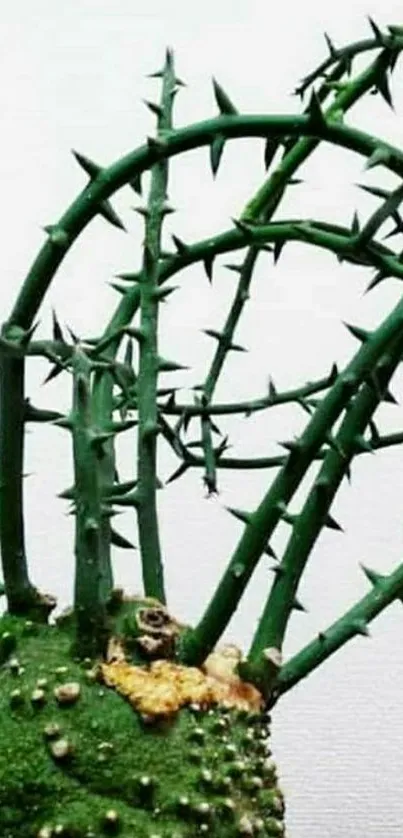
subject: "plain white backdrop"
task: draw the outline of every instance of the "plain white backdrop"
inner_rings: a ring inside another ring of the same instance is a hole
[[[178,74],[188,83],[177,98],[175,122],[180,126],[215,114],[211,78],[214,74],[242,112],[300,113],[299,99],[290,95],[298,81],[326,56],[325,29],[338,45],[369,36],[368,13],[381,25],[401,23],[397,1],[355,0],[337,3],[206,0],[201,4],[176,0],[72,0],[67,4],[15,0],[3,8],[0,18],[0,116],[1,253],[0,318],[4,320],[28,269],[44,239],[43,226],[56,221],[84,185],[84,176],[69,151],[73,148],[106,165],[145,141],[155,122],[141,100],[158,98],[158,82],[144,77],[162,66],[166,46],[174,48]],[[356,639],[282,699],[274,713],[273,733],[274,752],[286,797],[288,838],[391,838],[402,834],[403,726],[401,717],[403,609],[399,602],[374,622],[372,640]],[[335,360],[343,365],[357,347],[341,321],[374,327],[400,297],[399,283],[393,279],[363,297],[371,272],[338,264],[334,257],[297,243],[287,246],[276,269],[268,255],[261,256],[252,293],[235,338],[251,351],[232,358],[216,392],[219,400],[257,397],[265,392],[269,374],[280,390],[326,374]],[[351,488],[345,483],[332,509],[346,533],[326,532],[317,543],[301,586],[301,598],[310,612],[293,616],[284,653],[292,654],[335,619],[369,588],[358,562],[387,573],[401,561],[403,554],[403,451],[387,449],[373,457],[365,455],[354,466]],[[226,505],[253,509],[273,476],[271,471],[233,473],[222,472],[219,497],[206,500],[199,471],[160,491],[160,512],[168,591],[173,612],[186,621],[197,621],[242,530],[224,509]],[[126,188],[112,202],[129,229],[126,235],[97,218],[67,256],[46,297],[37,334],[50,337],[52,305],[61,320],[83,336],[99,334],[119,299],[108,283],[116,273],[138,268],[143,224],[131,208],[141,202]],[[56,495],[73,482],[68,434],[60,429],[31,426],[27,439],[26,524],[27,550],[34,583],[58,596],[60,608],[71,602],[73,562],[73,521]],[[165,228],[190,242],[226,229],[264,178],[262,141],[242,140],[227,145],[216,182],[210,174],[207,149],[171,161],[170,200],[178,209]],[[178,276],[180,287],[162,313],[161,353],[192,366],[192,372],[172,375],[169,381],[188,387],[203,380],[214,346],[200,329],[222,325],[236,280],[218,258],[212,289],[199,265]],[[358,182],[392,187],[397,179],[379,169],[365,173],[361,157],[328,146],[318,150],[300,170],[305,183],[289,191],[277,217],[311,217],[349,224],[356,208],[363,221],[377,204],[354,185]],[[234,454],[263,456],[280,452],[277,444],[303,427],[304,413],[294,405],[221,425],[231,432]],[[402,65],[398,64],[392,84],[395,114],[380,97],[368,97],[347,116],[347,122],[400,144],[403,124]],[[247,647],[272,579],[263,560],[225,637]],[[43,361],[30,361],[26,391],[36,405],[68,410],[70,377],[42,386],[48,367]],[[138,552],[118,550],[114,555],[115,577],[131,591],[139,590]],[[131,479],[135,466],[135,440],[129,436],[119,445],[121,478]],[[383,406],[378,415],[382,431],[403,428],[402,407]],[[165,480],[178,463],[171,453],[161,450],[160,479]],[[127,512],[119,518],[120,531],[135,540],[134,516]],[[284,524],[272,542],[280,551],[289,533]],[[403,397],[403,381],[400,372],[392,389],[398,398]],[[292,505],[297,510],[307,488],[305,483]],[[355,63],[356,73],[369,59],[368,55]]]

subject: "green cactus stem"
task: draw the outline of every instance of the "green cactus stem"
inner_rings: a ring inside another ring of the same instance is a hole
[[[138,410],[137,489],[138,503],[136,507],[141,555],[144,590],[147,595],[156,597],[161,602],[165,602],[165,594],[157,512],[157,477],[156,472],[158,425],[157,387],[160,368],[158,350],[158,314],[160,298],[156,292],[158,288],[158,265],[161,249],[161,237],[168,183],[168,164],[165,160],[156,162],[151,172],[151,182],[145,222],[144,255],[140,288],[140,329],[144,339],[139,342],[139,363],[137,389]],[[162,93],[157,115],[157,138],[172,127],[173,91],[175,87],[175,76],[173,54],[168,50],[162,80]]]
[[[282,695],[308,675],[352,638],[358,635],[368,634],[367,625],[393,601],[403,599],[403,564],[400,564],[391,574],[384,576],[376,573],[377,579],[372,584],[372,590],[330,626],[320,633],[318,637],[283,664],[274,682],[273,687],[272,699],[273,703]]]
[[[100,434],[94,424],[91,408],[91,363],[78,343],[72,359],[73,375],[73,409],[71,417],[73,442],[75,489],[76,493],[75,506],[76,529],[75,538],[75,562],[74,610],[76,623],[75,652],[81,657],[93,657],[104,652],[106,638],[106,603],[110,592],[106,583],[109,579],[109,568],[105,564],[105,554],[101,548],[102,503],[101,484],[99,473],[99,464],[103,456],[102,445],[95,445]]]
[[[218,585],[205,612],[196,628],[184,635],[181,650],[181,658],[189,663],[200,663],[212,649],[231,618],[271,535],[282,515],[284,507],[288,504],[333,425],[367,375],[399,332],[403,321],[403,301],[400,301],[392,312],[372,334],[370,339],[360,347],[358,352],[340,375],[331,389],[320,403],[299,440],[298,451],[292,451],[250,520]],[[234,568],[240,566],[244,569],[242,575],[234,574]]]
[[[311,551],[319,535],[330,506],[356,452],[370,447],[362,436],[373,414],[380,402],[382,392],[388,384],[401,360],[403,342],[400,336],[390,347],[375,368],[378,379],[378,387],[374,388],[370,383],[365,383],[350,405],[336,438],[337,446],[329,449],[300,514],[296,516],[289,541],[262,614],[242,671],[243,676],[257,684],[269,695],[272,687],[270,680],[272,673],[266,669],[264,651],[268,648],[282,649],[286,629],[294,604],[299,582]]]

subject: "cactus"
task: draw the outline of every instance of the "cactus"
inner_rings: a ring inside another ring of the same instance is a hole
[[[356,635],[368,635],[370,622],[403,594],[403,564],[386,576],[363,565],[371,590],[288,661],[283,659],[284,642],[292,612],[306,610],[299,598],[300,583],[312,551],[324,528],[343,531],[330,508],[356,457],[403,443],[403,432],[381,434],[373,417],[382,401],[395,402],[390,386],[403,357],[403,300],[370,331],[353,324],[345,325],[358,344],[349,363],[284,392],[270,380],[267,392],[245,401],[220,403],[214,394],[228,356],[246,351],[236,334],[253,282],[256,263],[262,251],[271,254],[276,265],[286,244],[293,241],[329,251],[340,261],[375,270],[368,291],[390,277],[403,279],[402,254],[378,240],[385,222],[395,222],[388,239],[403,231],[401,184],[390,190],[361,184],[380,203],[364,224],[355,213],[345,226],[308,218],[272,219],[302,165],[323,141],[361,155],[368,170],[381,165],[393,175],[403,176],[403,151],[345,122],[345,116],[365,94],[377,91],[391,107],[390,79],[403,46],[403,26],[390,26],[383,32],[370,17],[371,38],[336,49],[327,34],[328,57],[299,84],[297,95],[309,98],[302,115],[244,115],[216,79],[212,80],[217,116],[180,128],[173,127],[174,101],[184,83],[177,77],[173,52],[167,49],[163,68],[151,76],[161,81],[160,100],[145,102],[156,120],[156,136],[104,169],[79,151],[73,154],[89,181],[59,220],[45,226],[46,240],[30,269],[0,334],[0,545],[6,613],[0,619],[0,690],[2,749],[0,755],[0,831],[4,838],[101,835],[180,836],[285,835],[284,803],[270,749],[270,712],[287,692]],[[158,451],[163,440],[179,461],[166,486],[191,471],[201,472],[207,496],[218,493],[220,470],[276,469],[256,509],[226,508],[244,529],[198,623],[188,627],[171,614],[164,581],[164,555],[158,519]],[[137,210],[145,223],[140,267],[116,274],[119,301],[102,333],[89,337],[77,336],[71,328],[64,332],[54,311],[50,339],[35,339],[39,309],[65,255],[97,214],[121,231],[126,228],[110,203],[116,191],[125,186],[141,197],[144,172],[150,172],[149,196]],[[75,522],[75,579],[73,606],[49,624],[56,598],[37,589],[30,576],[24,533],[23,484],[26,423],[50,423],[71,434],[74,482],[58,496],[70,502]],[[205,147],[213,178],[218,173],[226,143],[249,137],[261,138],[266,176],[260,187],[225,229],[204,240],[186,242],[172,234],[173,252],[163,247],[164,220],[173,212],[168,196],[170,158]],[[242,250],[242,260],[225,264],[235,276],[235,292],[222,328],[204,328],[205,336],[214,342],[212,360],[202,383],[194,386],[194,402],[180,400],[164,376],[186,368],[186,360],[162,355],[158,341],[165,303],[173,306],[181,272],[199,262],[212,284],[218,256]],[[226,455],[231,443],[220,427],[226,416],[249,416],[287,403],[303,410],[307,423],[297,438],[280,441],[280,455],[243,458]],[[273,559],[273,578],[249,650],[217,646],[264,554]],[[30,357],[43,357],[52,365],[45,381],[67,373],[72,387],[70,413],[33,406],[25,391],[25,367]],[[133,597],[114,586],[111,546],[134,553],[134,546],[111,521],[124,507],[132,509],[137,523],[143,592]],[[133,437],[137,464],[129,480],[119,480],[116,438],[121,432]],[[291,528],[283,553],[277,557],[270,540],[282,522]],[[291,510],[292,498],[317,464],[300,511]],[[370,58],[359,74],[353,71],[354,59],[362,54]],[[190,442],[186,435],[190,426],[196,435]]]

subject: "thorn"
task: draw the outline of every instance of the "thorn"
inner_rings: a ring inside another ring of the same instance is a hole
[[[131,180],[130,180],[128,185],[140,196],[142,195],[142,186],[141,179],[142,173],[140,172],[135,174]]]
[[[240,509],[229,507],[225,507],[226,510],[236,518],[241,521],[245,524],[249,524],[252,518],[252,514]]]
[[[274,243],[273,254],[274,264],[278,264],[277,263],[280,257],[282,251],[286,243],[286,242],[285,238],[284,240],[276,241]]]
[[[111,203],[107,200],[101,202],[98,208],[98,213],[106,220],[114,226],[126,232],[126,228],[121,220],[114,210]]]
[[[308,107],[306,111],[309,117],[312,127],[322,130],[327,127],[326,120],[321,108],[320,102],[316,92],[312,91],[311,98]]]
[[[143,276],[142,272],[127,272],[125,273],[116,274],[114,278],[121,279],[122,281],[133,282],[141,282],[143,277]]]
[[[153,290],[152,294],[152,298],[159,301],[164,301],[172,293],[180,287],[178,286],[172,286],[162,285]]]
[[[89,176],[92,181],[102,172],[102,167],[97,164],[89,158],[85,156],[74,150],[72,150],[73,155],[80,166]]]
[[[178,237],[176,235],[172,234],[172,239],[179,255],[185,255],[187,254],[189,249],[187,245]]]
[[[360,567],[361,567],[365,575],[371,584],[375,587],[380,586],[386,577],[385,576],[370,568],[361,563],[360,562]]]
[[[213,80],[213,87],[215,99],[220,112],[223,115],[236,115],[238,112],[234,105],[222,87],[221,87],[214,77]]]
[[[117,283],[112,282],[108,282],[108,285],[113,289],[124,296],[127,292],[128,290],[125,286],[121,286]]]
[[[385,272],[381,270],[379,271],[378,271],[370,282],[365,290],[365,294],[372,290],[385,279],[390,275],[383,273]]]
[[[393,111],[394,107],[389,85],[389,83],[387,75],[385,71],[382,75],[377,84],[377,89],[383,98]]]
[[[342,532],[344,532],[343,527],[329,514],[327,514],[324,521],[324,524],[327,528]]]
[[[173,372],[179,370],[189,369],[189,367],[170,360],[159,357],[158,360],[158,368],[160,372]]]
[[[189,464],[185,462],[184,462],[176,469],[166,481],[166,484],[170,483],[182,476],[188,469],[189,468]]]
[[[389,148],[385,145],[378,144],[371,155],[367,160],[364,168],[367,170],[371,169],[378,165],[387,165],[391,162],[392,158],[392,154]]]
[[[337,58],[338,53],[331,39],[328,34],[324,31],[324,36],[329,50],[330,56],[333,59]]]
[[[213,267],[214,260],[215,256],[215,254],[211,255],[209,255],[204,258],[203,263],[206,274],[208,279],[210,283],[212,283]]]
[[[357,452],[366,452],[374,454],[375,453],[371,443],[368,439],[367,441],[364,436],[359,434],[354,438],[354,442],[355,446]]]
[[[322,644],[327,640],[325,632],[319,632],[318,635],[318,639]]]
[[[221,160],[225,144],[225,137],[219,134],[213,138],[209,148],[210,150],[210,163],[212,171],[213,177],[215,177],[217,173]]]
[[[329,385],[333,384],[336,380],[339,374],[338,368],[336,363],[335,362],[332,366],[329,376],[328,383]]]
[[[356,619],[351,622],[351,627],[354,629],[355,633],[365,636],[369,637],[370,633],[366,623],[365,620],[361,619]]]
[[[359,233],[360,229],[360,225],[358,216],[357,211],[355,211],[353,217],[351,229],[351,231],[353,235],[357,235]]]
[[[367,18],[374,34],[376,41],[381,45],[385,44],[384,43],[384,36],[379,27],[373,19],[368,14]]]
[[[277,390],[275,386],[274,381],[270,378],[269,377],[268,388],[268,394],[270,401],[274,401],[276,399],[277,395]]]
[[[143,100],[143,102],[150,111],[160,119],[162,118],[164,114],[164,110],[163,109],[160,105],[147,100]]]
[[[59,323],[54,309],[52,309],[52,315],[53,327],[52,332],[53,336],[53,340],[58,341],[65,343],[63,334]]]
[[[293,607],[292,605],[293,610],[295,610],[303,612],[307,612],[307,610],[305,606],[296,598],[295,598],[293,602]]]
[[[276,577],[276,578],[280,578],[284,575],[285,571],[283,567],[279,565],[275,565],[269,568],[269,570],[273,572]]]
[[[111,544],[115,546],[119,547],[123,549],[136,549],[134,545],[127,539],[111,527],[110,534]]]
[[[347,323],[343,321],[343,324],[356,339],[363,343],[367,341],[371,337],[371,332],[368,331],[358,326]]]
[[[280,145],[280,138],[273,136],[269,136],[266,140],[265,144],[264,153],[264,162],[265,170],[267,171],[271,164]]]
[[[69,238],[68,233],[61,228],[56,225],[47,225],[42,228],[49,235],[49,241],[54,245],[64,250],[68,249],[69,243]]]

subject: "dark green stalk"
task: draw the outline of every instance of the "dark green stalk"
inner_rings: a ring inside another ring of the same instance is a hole
[[[302,163],[318,145],[318,140],[305,138],[295,142],[283,158],[279,166],[248,203],[241,217],[242,220],[267,222],[279,204],[291,177]],[[219,342],[203,387],[206,405],[210,403],[228,352],[232,345],[235,331],[245,304],[249,297],[249,290],[259,250],[252,246],[248,251],[240,271],[240,276],[234,299],[221,334],[222,338]],[[336,113],[338,118],[356,102],[372,85],[379,76],[379,72],[385,72],[389,63],[383,52],[356,80],[345,84],[333,103],[324,114],[323,119],[332,119]],[[206,467],[204,479],[210,491],[216,490],[216,465],[214,455],[211,424],[207,414],[201,419],[202,438]],[[318,108],[330,90],[323,85],[317,96]]]
[[[329,657],[355,636],[368,634],[367,625],[392,602],[403,597],[403,564],[400,564],[392,574],[383,576],[375,571],[364,569],[373,586],[371,591],[359,601],[340,618],[282,666],[273,686],[273,702],[308,675]]]
[[[240,413],[248,415],[282,404],[293,402],[300,403],[305,399],[326,389],[333,383],[334,375],[332,371],[331,374],[314,382],[309,382],[301,387],[281,392],[270,393],[257,399],[234,403],[221,403],[211,404],[208,409],[210,415],[231,415]],[[190,417],[200,416],[206,408],[197,404],[175,402],[160,406],[160,413],[167,416],[172,415],[180,416],[184,414]],[[136,398],[126,403],[119,397],[114,403],[116,408],[123,404],[130,409],[138,407]]]
[[[75,489],[75,515],[76,519],[75,542],[75,563],[74,611],[76,622],[75,652],[81,657],[92,657],[104,651],[106,627],[106,602],[108,591],[105,581],[104,557],[101,545],[101,528],[102,524],[101,503],[101,488],[99,476],[99,463],[102,458],[104,439],[94,424],[91,407],[91,363],[78,344],[72,357],[73,375],[73,410],[71,415],[73,442]]]
[[[145,220],[145,232],[144,255],[140,288],[140,330],[142,337],[139,343],[139,364],[137,388],[138,412],[137,474],[138,478],[137,494],[139,500],[136,505],[144,588],[145,594],[156,598],[161,602],[165,602],[165,595],[157,510],[157,439],[159,430],[158,421],[157,388],[160,363],[158,352],[158,317],[160,298],[158,294],[159,264],[161,249],[161,237],[168,183],[168,163],[164,160],[156,162],[151,171],[151,184]],[[172,127],[172,111],[176,80],[172,53],[168,50],[162,78],[162,94],[157,116],[157,138]]]
[[[5,357],[0,354],[0,409],[3,417],[6,410],[12,421],[0,422],[0,472],[1,476],[0,495],[0,536],[2,548],[2,566],[8,610],[13,614],[24,613],[36,598],[36,590],[29,580],[25,549],[24,526],[22,511],[22,499],[23,485],[22,478],[24,459],[24,365],[22,369],[22,375],[15,375],[15,366],[20,367],[19,359]]]
[[[403,341],[399,336],[373,369],[377,384],[364,384],[349,407],[332,447],[327,453],[321,468],[300,514],[294,520],[292,533],[254,636],[245,667],[245,676],[261,686],[267,694],[271,687],[270,678],[272,674],[267,669],[264,653],[266,648],[275,648],[281,651],[288,621],[293,610],[299,582],[313,547],[326,521],[331,504],[356,452],[362,448],[368,450],[369,445],[364,439],[363,434],[374,412],[380,403],[383,393],[401,360]],[[302,438],[295,443],[303,445]]]
[[[268,469],[280,467],[285,464],[287,457],[283,455],[278,456],[249,458],[238,458],[220,457],[218,463],[219,468],[241,470]],[[371,444],[374,451],[389,447],[403,443],[403,431],[380,436],[371,440]],[[204,467],[204,458],[195,456],[189,452],[187,461],[189,467]],[[327,452],[327,448],[318,452],[314,459],[315,461],[324,459]],[[358,451],[356,455],[368,453],[365,451]]]
[[[292,451],[246,527],[238,545],[200,622],[194,630],[189,630],[184,637],[181,652],[181,659],[193,664],[201,663],[214,646],[228,624],[240,600],[248,582],[282,514],[339,416],[372,368],[379,360],[386,348],[399,332],[403,324],[403,299],[359,350],[321,402],[300,438],[298,446]]]

